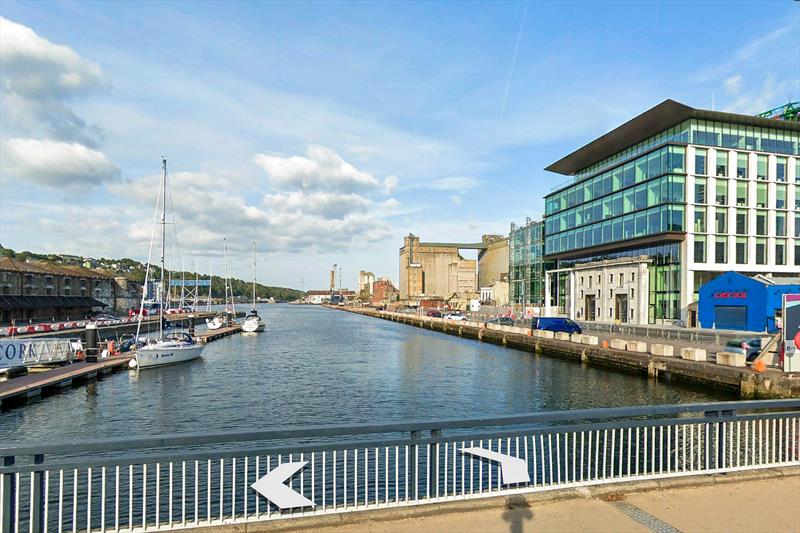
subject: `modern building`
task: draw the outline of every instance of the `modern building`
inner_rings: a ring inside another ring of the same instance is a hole
[[[375,277],[374,273],[361,270],[359,273],[358,284],[358,294],[368,296],[372,295],[372,288],[375,281]]]
[[[509,237],[509,299],[511,304],[541,307],[544,303],[544,286],[545,270],[552,268],[554,264],[544,260],[544,222],[528,219],[523,226],[517,226],[512,222]]]
[[[556,262],[552,274],[545,276],[546,300],[552,311],[575,316],[578,310],[575,282],[578,264],[625,257],[648,256],[647,323],[696,323],[696,305],[699,287],[722,272],[735,271],[750,275],[772,273],[774,277],[797,275],[800,260],[800,123],[796,122],[692,108],[668,99],[547,167],[549,171],[570,176],[570,181],[545,197],[545,259]]]
[[[311,290],[307,291],[304,300],[306,303],[318,305],[323,303],[327,303],[331,301],[332,292],[329,290]]]
[[[8,323],[12,321],[42,321],[54,319],[82,318],[93,311],[108,307],[115,308],[117,289],[113,275],[79,266],[62,266],[36,261],[20,261],[7,257],[0,257],[0,323]]]
[[[477,259],[466,259],[458,252],[462,249],[470,249],[483,250],[488,246],[483,243],[439,243],[421,242],[418,236],[410,234],[404,238],[404,244],[399,253],[399,290],[401,299],[411,301],[426,297],[454,298],[465,301],[477,297]]]
[[[800,294],[800,278],[777,278],[769,276],[759,275],[752,277],[733,272],[725,272],[701,286],[699,290],[699,322],[702,327],[707,328],[771,332],[777,330],[776,318],[781,317],[783,294]]]

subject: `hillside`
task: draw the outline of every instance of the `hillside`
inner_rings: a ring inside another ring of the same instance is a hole
[[[81,265],[85,267],[101,270],[125,277],[139,283],[143,283],[145,276],[145,264],[129,258],[116,259],[102,258],[98,259],[80,256],[60,254],[39,254],[26,251],[16,252],[12,249],[0,246],[0,256],[6,256],[21,261],[40,261],[52,264],[70,266]],[[304,293],[295,289],[263,285],[256,283],[256,297],[265,299],[272,298],[277,301],[291,301],[301,298]],[[231,284],[234,296],[250,298],[252,289],[251,282],[239,279],[232,279]],[[212,297],[224,298],[224,280],[218,276],[212,276]],[[195,272],[188,271],[182,272],[172,271],[170,278],[175,279],[182,279],[193,280],[196,276]],[[150,272],[154,279],[158,279],[160,272],[159,267],[153,267]],[[207,276],[200,275],[200,279],[208,279]]]

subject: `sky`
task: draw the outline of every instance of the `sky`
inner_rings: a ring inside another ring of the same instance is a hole
[[[359,269],[398,280],[398,251],[404,235],[414,232],[424,241],[478,241],[483,234],[508,234],[510,223],[542,217],[544,194],[570,178],[542,170],[549,164],[667,98],[697,107],[752,114],[800,99],[800,4],[796,2],[681,3],[631,2],[308,3],[302,2],[19,2],[3,0],[0,13],[0,244],[17,250],[147,260],[162,155],[167,157],[171,194],[169,256],[173,266],[220,274],[224,241],[229,246],[231,274],[249,280],[251,241],[257,241],[259,283],[307,289],[325,289],[332,263],[341,265],[343,286],[355,287]]]

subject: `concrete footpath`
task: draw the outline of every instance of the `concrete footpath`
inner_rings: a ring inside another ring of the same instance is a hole
[[[672,533],[679,532],[718,532],[722,533],[747,532],[793,533],[800,532],[800,468],[780,470],[685,478],[621,485],[562,491],[464,502],[459,505],[422,506],[412,509],[351,514],[347,517],[331,517],[323,522],[315,520],[266,524],[247,524],[246,531],[281,531],[333,533],[510,532],[644,532]]]

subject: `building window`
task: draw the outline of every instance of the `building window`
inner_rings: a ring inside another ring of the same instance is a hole
[[[796,265],[800,265],[800,242],[796,242],[794,250],[794,264]]]
[[[635,290],[636,289],[632,288],[630,290],[630,297],[632,300],[635,296]]]
[[[612,299],[613,297],[613,289],[610,289],[609,292],[609,299]]]
[[[694,261],[697,263],[706,263],[706,255],[705,250],[706,244],[706,240],[704,236],[695,236],[694,243]]]
[[[786,213],[776,213],[775,218],[775,235],[779,237],[786,237]]]
[[[748,246],[747,237],[736,237],[736,244],[735,248],[736,252],[736,264],[747,264],[747,250]]]
[[[786,256],[785,258],[786,250],[786,241],[783,239],[777,239],[775,242],[775,265],[786,265]]]
[[[766,155],[758,155],[757,158],[757,176],[756,176],[758,180],[767,180],[767,176],[768,160]]]
[[[748,235],[748,210],[738,209],[736,211],[736,234],[741,235]]]
[[[781,182],[787,182],[787,159],[784,157],[776,157],[776,181]]]
[[[800,214],[796,214],[795,217],[794,222],[795,220],[794,229],[794,237],[800,239]]]
[[[728,176],[728,152],[717,151],[716,158],[716,176]]]
[[[715,233],[723,234],[727,233],[727,224],[728,210],[724,208],[717,208],[715,214]]]
[[[612,284],[613,284],[614,276],[614,274],[610,274],[609,277],[609,283]]]
[[[584,284],[584,278],[582,275],[580,278],[580,285],[583,286]]]
[[[706,178],[696,178],[695,181],[695,200],[694,200],[696,204],[706,204]]]
[[[748,154],[742,153],[737,153],[737,169],[736,176],[737,178],[746,179],[748,176]]]
[[[694,232],[705,233],[706,231],[706,207],[696,207],[694,214]]]
[[[755,263],[759,265],[765,265],[767,262],[767,240],[764,238],[756,238],[755,255]]]
[[[756,235],[763,236],[767,236],[767,212],[762,210],[756,211]]]
[[[716,194],[715,199],[717,205],[727,205],[728,201],[728,180],[718,179],[715,186],[716,190]]]
[[[636,273],[635,272],[631,272],[631,282],[634,282],[635,280]]]
[[[727,237],[721,236],[716,236],[715,239],[715,263],[719,264],[723,264],[727,263]]]
[[[777,184],[775,190],[776,194],[775,199],[775,209],[787,209],[787,203],[786,199],[787,195],[787,185],[783,184]]]
[[[748,204],[748,182],[738,181],[736,185],[736,205],[742,207],[746,207]]]
[[[613,308],[609,308],[608,318],[609,317],[610,319],[613,315]]]
[[[795,210],[800,211],[800,185],[798,185],[794,187],[795,193]]]
[[[768,205],[768,191],[766,183],[756,183],[756,207],[762,208],[766,208]]]
[[[703,149],[695,149],[695,174],[704,175],[707,173],[706,166],[707,150]]]

